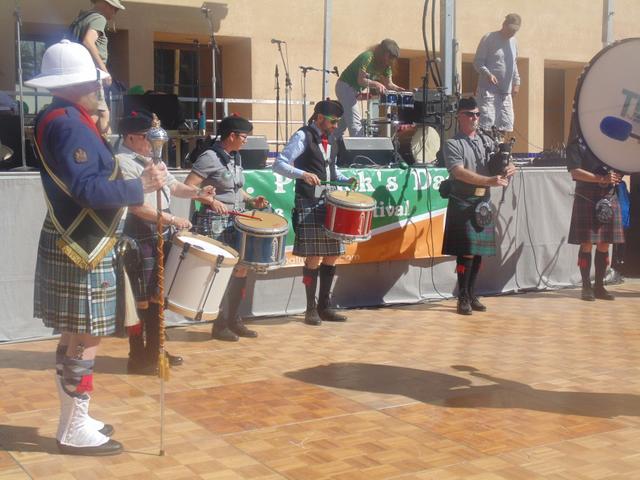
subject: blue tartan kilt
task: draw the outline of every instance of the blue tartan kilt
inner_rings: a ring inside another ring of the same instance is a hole
[[[449,198],[447,210],[443,244],[443,254],[458,256],[467,255],[496,256],[495,226],[494,222],[483,227],[477,226],[474,220],[476,204],[484,199],[483,197],[472,196],[463,198],[467,204],[461,202],[454,198]]]
[[[613,220],[609,223],[603,224],[598,221],[595,214],[595,204],[600,200],[609,196],[611,191],[610,187],[603,188],[596,184],[587,184],[583,182],[576,183],[568,243],[573,244],[589,243],[593,244],[600,243],[620,244],[624,242],[624,234],[620,204],[616,195],[610,195],[613,212]]]
[[[192,232],[217,240],[232,248],[236,249],[239,242],[239,234],[234,225],[234,219],[232,215],[221,215],[217,214],[211,210],[203,210],[199,212],[194,212],[192,224],[193,224]]]
[[[292,222],[295,232],[295,240],[293,250],[294,255],[303,257],[312,256],[339,256],[345,254],[345,248],[343,242],[332,238],[327,235],[323,225],[325,220],[326,212],[326,205],[324,200],[306,199],[297,197],[295,201],[295,209],[292,214]]]
[[[116,288],[115,259],[113,250],[107,253],[99,265],[90,271],[79,268],[58,248],[57,242],[60,238],[47,213],[40,235],[36,267],[34,291],[34,317],[42,319],[45,326],[53,329],[57,333],[63,332],[101,336],[109,336],[115,332],[116,302]]]

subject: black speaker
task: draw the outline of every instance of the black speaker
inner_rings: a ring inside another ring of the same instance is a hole
[[[12,149],[14,153],[12,157],[4,161],[0,161],[0,170],[9,170],[16,167],[22,166],[22,152],[20,128],[20,117],[16,115],[6,115],[0,115],[0,143]],[[33,167],[39,169],[41,168],[41,162],[39,157],[36,152],[34,143],[30,139],[26,139],[25,143],[26,159],[27,166]]]
[[[266,136],[248,136],[246,142],[240,150],[243,169],[247,170],[258,169],[265,169],[269,150]]]
[[[352,165],[366,166],[369,165],[388,165],[394,162],[394,147],[391,139],[387,137],[343,137],[339,142],[338,149],[339,147],[337,163],[339,166],[348,167]]]
[[[178,130],[184,126],[184,115],[177,95],[173,94],[146,94],[142,95],[123,95],[123,111],[125,115],[132,110],[138,110],[143,109],[156,114],[160,120],[162,127],[166,130]],[[111,122],[117,126],[117,119]]]

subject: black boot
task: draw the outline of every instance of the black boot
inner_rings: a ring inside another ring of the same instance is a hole
[[[591,255],[591,251],[585,252],[580,251],[578,257],[578,264],[580,271],[582,280],[582,284],[581,299],[585,301],[594,301],[595,299],[593,290],[591,284],[590,276],[592,256]]]
[[[322,320],[336,322],[345,322],[347,317],[339,313],[334,309],[330,307],[330,294],[336,267],[323,264],[321,264],[319,270],[320,281],[318,303],[318,314]]]
[[[310,269],[306,267],[303,267],[303,281],[305,288],[307,303],[307,308],[305,314],[305,318],[304,322],[309,325],[317,326],[321,324],[321,319],[318,313],[316,303],[316,294],[318,275],[318,269]]]
[[[469,281],[468,290],[470,305],[471,309],[475,311],[481,311],[483,312],[487,310],[486,306],[481,303],[478,298],[475,294],[475,284],[477,277],[479,271],[481,267],[482,257],[478,255],[474,256]]]
[[[227,291],[228,299],[226,314],[228,319],[228,329],[239,337],[254,338],[258,336],[257,332],[249,329],[244,325],[241,317],[239,314],[239,307],[241,302],[245,295],[245,290],[247,279],[247,277],[232,277],[229,287]]]
[[[457,313],[463,315],[472,315],[472,311],[471,302],[469,294],[469,287],[473,263],[473,259],[460,256],[458,256],[456,262],[456,270],[458,281],[458,290]]]
[[[238,341],[239,337],[232,329],[232,323],[237,315],[239,306],[242,299],[242,292],[246,283],[246,277],[240,277],[232,276],[230,280],[224,295],[223,305],[216,319],[213,324],[212,331],[212,338],[224,341]]]
[[[596,250],[594,262],[595,270],[595,280],[593,294],[595,298],[605,300],[613,300],[615,299],[614,295],[607,291],[604,286],[604,279],[606,274],[606,270],[609,262],[608,252],[603,252]]]

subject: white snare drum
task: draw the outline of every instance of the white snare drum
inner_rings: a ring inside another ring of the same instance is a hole
[[[197,234],[186,232],[179,232],[174,236],[165,267],[165,291],[167,308],[185,317],[197,320],[212,320],[216,318],[226,288],[238,259],[238,255],[236,251],[217,241]]]

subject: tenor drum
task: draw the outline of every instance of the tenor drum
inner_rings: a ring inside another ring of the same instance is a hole
[[[640,63],[629,59],[636,59],[640,57],[640,38],[629,38],[615,43],[601,50],[590,62],[583,72],[576,89],[574,104],[580,135],[584,142],[597,158],[610,167],[621,172],[632,173],[640,171],[640,85]]]
[[[413,111],[414,109],[414,92],[400,92],[398,95],[397,108],[398,106],[398,119],[401,124],[406,124],[413,123],[414,115]]]
[[[379,105],[385,107],[396,107],[398,102],[398,92],[388,90],[384,93],[380,94],[380,98]]]
[[[372,197],[361,193],[348,191],[331,191],[327,193],[326,200],[327,206],[324,227],[326,232],[329,237],[340,240],[347,243],[354,242],[362,242],[370,239],[371,235],[371,227],[373,215],[376,203]]]
[[[274,213],[258,211],[249,211],[245,213],[258,218],[250,218],[243,216],[236,216],[234,220],[235,227],[238,232],[238,242],[236,246],[240,257],[240,263],[249,267],[260,273],[280,267],[286,262],[285,257],[286,238],[289,228],[287,220],[283,217]]]
[[[174,236],[169,254],[167,258],[165,270],[165,291],[167,308],[185,317],[197,320],[212,320],[216,318],[222,299],[234,267],[238,261],[238,255],[236,251],[217,241],[197,234],[186,232],[180,232]]]

